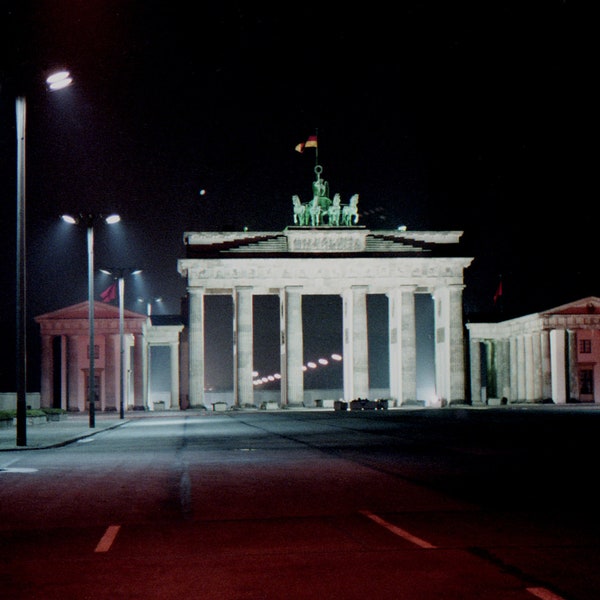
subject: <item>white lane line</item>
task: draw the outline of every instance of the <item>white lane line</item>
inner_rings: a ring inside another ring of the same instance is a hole
[[[428,542],[417,537],[402,529],[386,521],[380,517],[366,510],[362,510],[359,512],[376,523],[384,527],[393,533],[422,548],[432,549],[437,548]]]
[[[110,548],[116,537],[120,529],[121,525],[112,525],[109,526],[101,539],[95,549],[95,552],[107,552]]]
[[[36,472],[39,470],[34,468],[29,468],[21,467],[23,468],[13,467],[0,467],[0,472],[13,473],[31,473]]]
[[[545,588],[541,587],[529,587],[531,588],[526,588],[526,592],[527,591],[538,598],[542,600],[564,600],[564,598],[551,592]]]

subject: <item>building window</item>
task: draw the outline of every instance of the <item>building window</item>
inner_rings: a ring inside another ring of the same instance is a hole
[[[592,340],[590,339],[581,339],[579,343],[580,345],[580,353],[584,353],[588,354],[592,352]]]
[[[593,369],[582,369],[580,372],[580,394],[592,395],[594,394],[593,375]]]
[[[99,359],[99,345],[94,345],[94,360]],[[90,356],[89,345],[87,347],[87,357],[89,361]]]

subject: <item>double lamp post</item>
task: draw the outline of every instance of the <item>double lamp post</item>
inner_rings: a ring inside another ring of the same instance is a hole
[[[113,224],[120,221],[120,216],[116,214],[112,214],[106,217],[100,214],[81,214],[76,217],[69,215],[62,215],[62,220],[70,224],[82,224],[86,226],[87,230],[88,283],[88,305],[89,333],[89,345],[88,349],[89,359],[88,386],[89,422],[89,428],[95,428],[95,398],[96,394],[95,375],[95,365],[94,310],[94,224],[98,221],[104,221],[109,224]]]

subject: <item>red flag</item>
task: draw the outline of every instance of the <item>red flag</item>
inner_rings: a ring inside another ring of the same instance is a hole
[[[100,294],[103,302],[107,303],[111,302],[117,298],[117,285],[115,281],[111,285]]]
[[[315,135],[313,136],[309,136],[306,142],[301,143],[296,146],[295,150],[301,153],[303,152],[305,148],[312,147],[316,148],[318,147],[317,136]]]
[[[502,280],[499,281],[498,287],[495,293],[493,298],[494,304],[496,304],[498,300],[502,295],[503,292],[502,287]]]

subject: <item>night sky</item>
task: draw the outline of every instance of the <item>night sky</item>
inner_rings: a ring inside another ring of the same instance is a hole
[[[95,266],[136,267],[145,270],[139,280],[126,280],[126,308],[144,312],[136,297],[165,299],[153,312],[178,313],[186,282],[177,274],[177,259],[184,257],[183,232],[199,230],[280,230],[293,223],[292,195],[310,199],[315,155],[311,148],[299,155],[293,147],[318,131],[320,164],[332,190],[346,202],[353,193],[360,193],[360,224],[373,229],[462,230],[464,255],[476,258],[465,274],[465,314],[468,319],[520,316],[600,293],[597,268],[596,186],[591,187],[597,134],[597,52],[591,6],[568,1],[522,2],[407,2],[327,7],[321,2],[273,3],[98,0],[0,0],[0,95],[1,291],[0,330],[8,356],[0,373],[0,391],[15,389],[11,349],[14,345],[16,184],[15,93],[27,96],[27,287],[30,354],[35,355],[38,332],[32,317],[88,299],[85,229],[68,227],[58,219],[63,212],[120,213],[123,222],[114,228],[96,226]],[[67,66],[75,79],[74,87],[50,95],[43,86],[46,73],[55,66]],[[500,277],[504,280],[501,304],[492,302]],[[97,295],[111,282],[97,276]],[[29,374],[38,390],[36,365]]]

